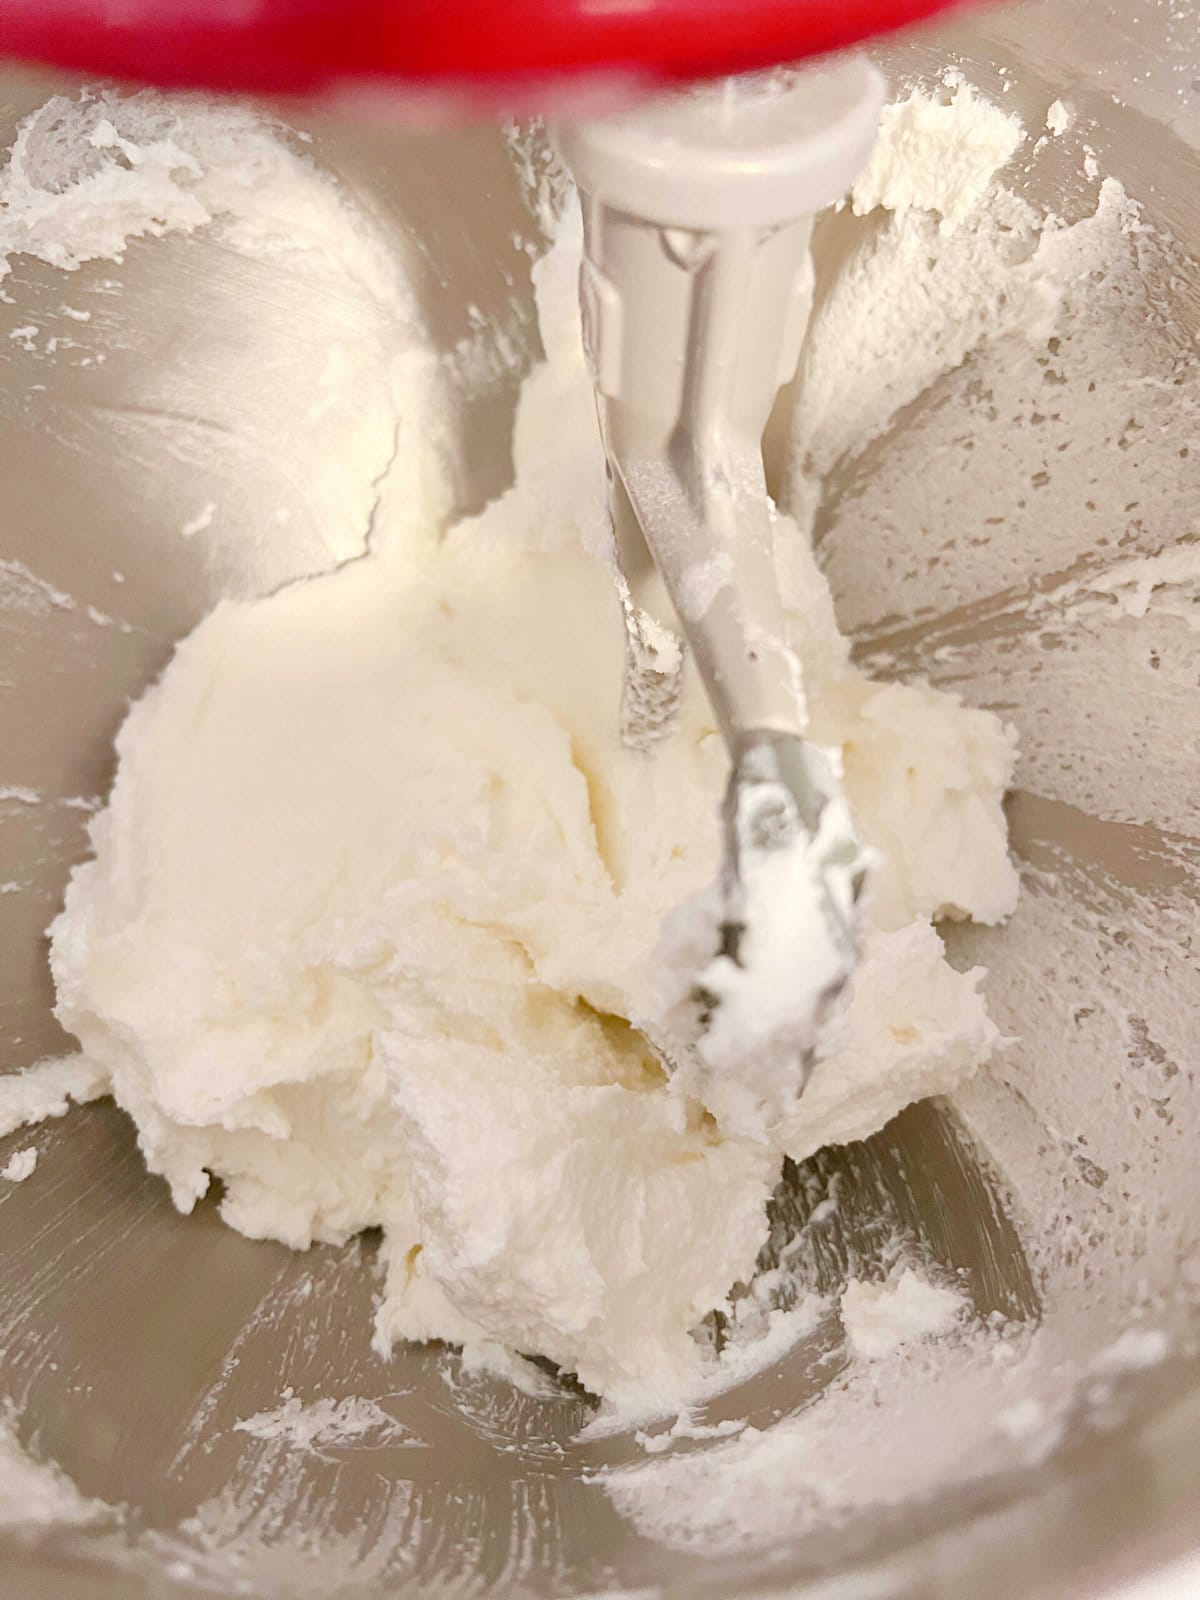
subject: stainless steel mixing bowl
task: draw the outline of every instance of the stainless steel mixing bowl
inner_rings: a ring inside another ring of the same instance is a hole
[[[373,1241],[299,1255],[231,1233],[208,1202],[185,1219],[143,1168],[128,1120],[104,1102],[36,1130],[39,1165],[30,1180],[0,1187],[0,1389],[21,1442],[123,1516],[90,1527],[0,1532],[0,1596],[13,1600],[226,1594],[374,1596],[651,1594],[881,1596],[1093,1595],[1200,1544],[1200,1368],[1188,1353],[1187,1252],[1173,1242],[1140,1289],[1101,1295],[1080,1347],[1110,1344],[1149,1295],[1170,1325],[1174,1355],[1069,1417],[1061,1445],[1038,1465],[943,1486],[925,1503],[875,1508],[750,1556],[713,1557],[659,1544],[623,1521],[595,1474],[638,1454],[631,1440],[575,1441],[588,1404],[569,1390],[541,1402],[460,1371],[452,1354],[420,1347],[383,1364],[369,1352]],[[7,1072],[72,1047],[54,1020],[44,934],[85,845],[86,807],[111,780],[113,736],[128,705],[220,595],[256,593],[329,565],[370,520],[382,466],[371,420],[384,409],[379,359],[396,332],[354,298],[318,300],[285,270],[232,253],[203,234],[133,243],[120,266],[103,260],[72,275],[17,257],[0,316],[0,881],[15,887],[0,897],[0,1059]],[[460,507],[477,508],[507,483],[515,389],[538,352],[528,268],[541,240],[505,137],[490,125],[420,134],[376,121],[298,115],[316,159],[337,175],[405,249],[457,400],[450,447]],[[1037,128],[1054,96],[1068,98],[1098,157],[1191,256],[1200,244],[1200,14],[1192,0],[1040,0],[988,10],[881,50],[892,75],[937,78],[949,61]],[[810,1238],[810,1272],[827,1288],[876,1265],[897,1226],[933,1261],[960,1271],[978,1311],[1033,1326],[1044,1313],[1044,1274],[1023,1248],[1022,1201],[1002,1150],[987,1164],[949,1106],[912,1108],[876,1138],[792,1172],[777,1202],[776,1231],[804,1237],[813,1203],[841,1175],[839,1225]],[[1160,826],[1152,787],[1140,817],[1063,804],[1049,783],[1012,801],[1013,840],[1051,910],[1075,891],[1115,897],[1114,983],[1132,930],[1195,907],[1200,860],[1194,835]],[[286,1387],[302,1397],[356,1395],[380,1401],[383,1431],[292,1460],[232,1424],[276,1404]],[[846,1362],[835,1319],[777,1368],[721,1404],[763,1426],[819,1394]],[[1120,1178],[1044,1127],[1021,1158],[1061,1176],[1072,1228],[1100,1260]],[[1024,986],[1004,987],[1003,935],[963,934],[963,954],[997,964],[1001,1023],[1021,1034],[1027,1005],[1057,991],[1052,937]],[[1162,1157],[1160,1190],[1137,1197],[1181,1239],[1197,1220],[1183,1135]],[[1147,768],[1196,789],[1200,697],[1183,697]],[[353,405],[315,418],[306,406],[333,336],[362,352]],[[0,77],[0,124],[7,142],[18,119],[63,85],[12,71]],[[945,623],[896,609],[886,631],[901,669],[930,665],[921,648]],[[1196,957],[1183,933],[1165,965],[1173,1017],[1199,1014]],[[1016,1106],[1025,1069],[1053,1070],[1058,1030],[1017,1045],[1005,1073]],[[1160,1118],[1168,1131],[1195,1101],[1196,1026]],[[1182,267],[1172,288],[1183,343],[1196,332],[1200,279]],[[1065,149],[1059,168],[1040,169],[1046,198],[1069,209],[1079,164]],[[1158,992],[1143,997],[1144,1063],[1173,1026]],[[956,623],[960,640],[988,634],[988,613],[965,606]],[[12,332],[30,324],[64,341],[55,358]],[[220,512],[185,540],[176,531],[211,502]],[[388,1416],[426,1441],[420,1451],[398,1447]],[[1090,690],[1102,729],[1108,703],[1102,670]],[[955,684],[980,702],[997,700],[993,682]],[[1128,1073],[1135,1057],[1103,1058],[1098,1075]],[[1034,713],[1018,699],[1003,706],[1019,726]],[[1103,759],[1130,759],[1115,732]],[[0,1165],[30,1137],[0,1143]],[[277,470],[281,439],[294,470]]]

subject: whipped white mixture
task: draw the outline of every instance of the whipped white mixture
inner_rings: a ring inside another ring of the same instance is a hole
[[[0,1179],[13,1183],[23,1182],[32,1175],[37,1165],[38,1153],[35,1147],[26,1147],[14,1153],[4,1166],[0,1170]]]
[[[927,1281],[910,1267],[903,1268],[881,1283],[851,1279],[840,1297],[839,1313],[849,1349],[854,1355],[870,1362],[890,1356],[912,1340],[938,1337],[950,1333],[963,1319],[969,1305],[960,1291]]]
[[[0,1405],[0,1529],[28,1532],[44,1524],[83,1526],[114,1519],[113,1508],[84,1497],[71,1481],[53,1462],[40,1460],[24,1448],[18,1438],[15,1420],[9,1407]]]
[[[777,535],[795,646],[803,662],[814,738],[842,753],[850,805],[880,860],[869,890],[862,964],[802,1101],[754,1139],[722,1118],[722,1094],[665,1074],[642,1029],[661,1023],[656,950],[665,917],[713,879],[725,754],[703,695],[689,678],[676,737],[652,754],[623,749],[617,733],[624,635],[607,550],[601,459],[577,322],[578,225],[568,221],[536,273],[545,362],[527,382],[516,427],[514,489],[439,542],[436,509],[418,481],[397,482],[369,559],[253,604],[225,603],[190,637],[121,730],[112,802],[91,826],[95,859],[76,871],[52,938],[59,1016],[137,1125],[144,1156],[186,1210],[220,1177],[225,1220],[245,1233],[302,1246],[382,1226],[388,1271],[376,1339],[433,1338],[546,1356],[622,1407],[655,1411],[679,1402],[707,1360],[692,1330],[753,1272],[782,1158],[869,1134],[915,1097],[954,1089],[995,1049],[977,972],[957,973],[944,961],[935,917],[1005,918],[1017,900],[1000,803],[1013,771],[1014,738],[998,719],[919,686],[875,682],[852,665],[804,527],[781,517]],[[177,165],[169,130],[158,130],[155,160]],[[92,133],[97,149],[122,138],[106,119]]]

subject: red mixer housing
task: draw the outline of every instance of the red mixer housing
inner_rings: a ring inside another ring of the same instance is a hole
[[[929,17],[954,0],[0,0],[0,54],[73,71],[185,88],[311,95],[407,86],[414,90],[476,93],[485,98],[583,74],[661,84],[753,70],[830,51]]]

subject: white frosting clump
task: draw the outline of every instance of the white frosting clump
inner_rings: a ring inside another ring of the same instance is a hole
[[[841,1295],[839,1311],[848,1346],[854,1355],[869,1361],[885,1359],[913,1340],[936,1338],[952,1331],[962,1321],[968,1302],[963,1294],[943,1285],[932,1283],[908,1266],[881,1283],[850,1279]]]
[[[881,206],[896,212],[915,211],[936,213],[948,229],[974,216],[996,172],[1009,162],[1026,137],[1019,120],[978,96],[965,81],[949,73],[945,98],[935,99],[917,89],[882,109],[881,133],[867,166],[852,189],[851,202],[856,215],[864,215]]]
[[[538,274],[548,360],[527,383],[515,436],[516,486],[482,515],[414,556],[381,525],[378,555],[259,602],[222,604],[189,638],[122,728],[112,800],[91,826],[95,858],[76,870],[52,938],[59,1015],[137,1125],[144,1156],[186,1211],[221,1177],[223,1217],[242,1232],[302,1246],[382,1226],[388,1271],[377,1341],[436,1338],[545,1355],[623,1407],[676,1410],[709,1361],[691,1330],[753,1271],[781,1158],[870,1133],[917,1096],[954,1089],[996,1046],[975,973],[952,971],[929,919],[939,913],[1000,919],[1016,901],[1000,803],[1013,766],[1013,739],[996,719],[925,688],[873,683],[851,665],[804,531],[781,517],[778,530],[816,739],[842,754],[849,800],[869,843],[885,857],[869,891],[863,961],[803,1099],[761,1138],[743,1137],[662,1068],[642,1029],[654,1012],[654,955],[664,917],[713,878],[725,757],[704,699],[689,676],[677,735],[651,755],[623,748],[617,735],[623,628],[604,545],[601,459],[573,307],[578,241],[568,228]]]

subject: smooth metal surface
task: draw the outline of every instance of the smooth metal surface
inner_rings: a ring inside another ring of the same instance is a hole
[[[103,1104],[36,1131],[37,1172],[0,1193],[0,1394],[14,1404],[20,1439],[64,1467],[84,1494],[126,1507],[123,1526],[0,1537],[2,1600],[178,1600],[198,1594],[304,1596],[580,1595],[611,1590],[689,1597],[765,1594],[922,1597],[1096,1596],[1117,1577],[1200,1541],[1200,1369],[1181,1360],[1146,1376],[1100,1443],[1082,1428],[1057,1456],[1019,1478],[946,1494],[934,1506],[860,1518],[758,1560],[701,1558],[651,1544],[623,1524],[591,1472],[633,1454],[631,1441],[574,1442],[587,1402],[567,1391],[542,1402],[464,1374],[445,1351],[407,1349],[385,1366],[368,1351],[372,1242],[300,1255],[230,1233],[208,1204],[185,1220],[143,1168],[125,1117]],[[132,245],[123,266],[101,262],[70,277],[18,260],[0,311],[0,553],[72,600],[55,606],[35,587],[0,615],[0,785],[36,791],[43,801],[0,800],[0,879],[21,887],[0,897],[0,1063],[8,1071],[69,1046],[52,1018],[44,933],[85,844],[86,811],[63,802],[102,795],[111,775],[111,740],[129,701],[162,669],[173,645],[222,594],[254,592],[329,563],[330,527],[371,516],[376,462],[362,444],[382,383],[372,355],[391,336],[360,307],[318,305],[295,284],[195,237]],[[508,331],[507,354],[482,392],[464,379],[454,439],[462,506],[478,505],[505,485],[515,384],[535,351],[525,245],[538,237],[499,135],[486,129],[420,136],[385,126],[313,121],[314,150],[408,244],[438,343],[451,352],[493,319]],[[1194,99],[1180,92],[1200,31],[1185,5],[1047,3],[1012,6],[895,49],[891,71],[939,73],[950,51],[993,94],[1012,70],[1012,106],[1035,124],[1051,94],[1064,91],[1096,117],[1098,152],[1194,251],[1198,237]],[[1040,1298],[1004,1198],[944,1108],[921,1107],[866,1143],[807,1162],[777,1200],[777,1234],[800,1238],[824,1287],[875,1267],[897,1226],[935,1262],[962,1270],[976,1308],[1034,1323]],[[1153,890],[1162,867],[1138,838],[1029,794],[1013,803],[1014,841],[1024,855]],[[324,1394],[371,1397],[421,1444],[393,1429],[284,1465],[277,1449],[232,1425],[277,1403],[286,1386],[306,1400]],[[834,1318],[777,1369],[712,1406],[712,1418],[740,1411],[762,1426],[820,1393],[846,1360]],[[359,415],[306,424],[305,389],[318,382],[332,318],[363,349]],[[8,332],[31,321],[107,355],[103,366],[33,360]],[[0,120],[7,131],[54,86],[14,74],[0,80]],[[298,472],[264,485],[269,440],[292,438]],[[836,1227],[815,1231],[808,1218],[836,1174],[842,1186]],[[293,515],[263,561],[261,517],[283,497]],[[163,414],[164,377],[186,374],[194,401],[185,413]],[[214,498],[222,516],[187,541],[173,530]],[[219,485],[196,432],[228,442]],[[87,326],[64,317],[63,303],[93,311]],[[1,1162],[29,1136],[0,1143]]]

